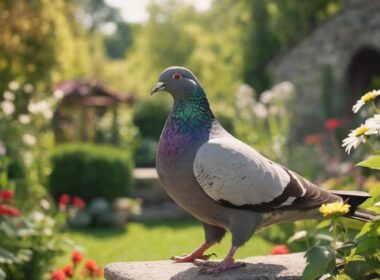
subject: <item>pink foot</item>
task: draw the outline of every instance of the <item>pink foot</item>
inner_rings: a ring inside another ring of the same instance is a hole
[[[211,256],[215,255],[216,256],[215,254],[205,255],[203,254],[208,248],[212,246],[212,244],[208,243],[204,243],[204,244],[191,253],[187,255],[177,256],[171,257],[171,260],[174,260],[174,262],[194,262],[195,259],[208,260]]]
[[[242,262],[234,262],[234,260],[232,257],[231,259],[227,259],[222,261],[221,262],[212,264],[201,269],[201,273],[210,274],[217,274],[224,271],[231,269],[238,268],[246,265]]]
[[[171,257],[171,261],[172,260],[175,262],[194,262],[194,260],[199,259],[204,260],[208,260],[212,255],[217,256],[213,253],[214,254],[205,255],[201,253],[192,253],[187,255],[177,256]]]

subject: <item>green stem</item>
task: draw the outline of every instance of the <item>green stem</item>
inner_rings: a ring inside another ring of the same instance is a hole
[[[380,113],[380,111],[377,107],[374,101],[371,101],[371,104],[373,108],[375,111],[375,113]]]
[[[336,222],[335,218],[332,218],[331,222],[332,222],[333,238],[333,243],[332,245],[334,254],[336,255],[336,244],[337,238],[336,233],[337,235],[336,230]]]
[[[370,141],[368,137],[366,137],[366,142],[367,144],[370,148],[375,154],[380,155],[380,153],[373,145]]]

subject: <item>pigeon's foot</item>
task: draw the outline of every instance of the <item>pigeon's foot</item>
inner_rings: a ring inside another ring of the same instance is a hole
[[[212,244],[206,243],[204,244],[191,253],[186,255],[176,256],[169,258],[175,262],[194,262],[194,260],[199,259],[203,260],[207,260],[212,256],[216,254],[212,254],[206,255],[204,253],[208,248],[212,246]]]
[[[234,258],[228,258],[218,263],[216,262],[204,262],[199,265],[204,267],[202,268],[201,268],[200,272],[206,274],[217,274],[224,271],[245,266],[245,263],[241,262],[234,262]]]
[[[199,260],[207,260],[212,256],[216,256],[216,254],[214,253],[206,255],[202,254],[198,254],[190,253],[192,254],[177,256],[171,257],[171,261],[172,260],[175,262],[193,262],[198,259]]]

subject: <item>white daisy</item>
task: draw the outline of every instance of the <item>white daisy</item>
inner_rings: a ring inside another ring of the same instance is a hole
[[[31,146],[35,145],[36,143],[36,139],[33,135],[29,134],[24,134],[22,137],[23,142],[28,145]]]
[[[24,85],[24,91],[29,94],[33,92],[34,88],[34,86],[32,84],[28,83]]]
[[[18,119],[20,123],[26,125],[24,124],[29,124],[31,121],[31,117],[29,115],[25,114],[21,114]]]
[[[15,94],[13,92],[9,91],[5,91],[3,94],[5,100],[12,101],[16,100],[15,99]]]
[[[352,148],[356,149],[361,143],[365,143],[366,141],[366,136],[374,134],[378,134],[378,131],[372,128],[369,128],[367,125],[363,124],[362,125],[349,133],[348,137],[343,140],[342,147],[346,147],[345,151],[349,154]]]
[[[380,134],[380,114],[375,114],[374,116],[370,118],[365,121],[365,124],[369,129],[374,130],[378,133],[375,134]]]
[[[11,101],[5,100],[4,101],[0,103],[0,107],[4,113],[5,115],[9,115],[13,114],[14,110],[15,112],[15,107],[13,103]]]
[[[353,107],[352,109],[354,113],[357,113],[361,108],[364,104],[371,102],[379,95],[380,95],[380,90],[373,90],[363,95],[356,103]]]

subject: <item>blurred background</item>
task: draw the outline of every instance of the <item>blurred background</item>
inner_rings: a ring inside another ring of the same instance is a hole
[[[122,1],[110,0],[0,0],[0,190],[11,190],[13,195],[11,204],[20,211],[18,217],[0,220],[0,224],[14,225],[16,219],[21,219],[28,230],[20,233],[16,227],[0,240],[0,247],[10,252],[7,266],[0,257],[0,270],[17,279],[22,279],[27,271],[32,279],[39,279],[54,268],[68,261],[72,247],[93,258],[102,266],[113,261],[166,259],[172,255],[190,251],[203,240],[201,227],[169,199],[161,189],[155,170],[155,151],[161,130],[172,106],[172,100],[166,93],[150,97],[150,90],[155,84],[161,71],[171,65],[185,66],[194,72],[207,92],[212,108],[227,130],[272,159],[286,165],[308,178],[327,188],[371,190],[380,184],[372,174],[356,169],[353,163],[368,152],[365,148],[350,156],[345,155],[340,141],[369,114],[364,110],[354,118],[351,107],[366,91],[380,87],[380,2],[367,0],[218,0],[126,0]],[[294,224],[270,229],[258,235],[238,253],[238,257],[269,254],[275,244],[284,244],[300,225]],[[289,244],[292,251],[306,250],[305,243]],[[230,244],[226,240],[217,251],[222,256]]]

